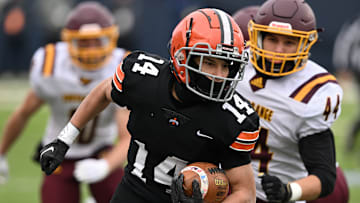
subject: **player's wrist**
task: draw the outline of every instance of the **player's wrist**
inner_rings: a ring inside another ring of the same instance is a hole
[[[68,122],[68,123],[63,129],[60,133],[58,137],[59,141],[60,140],[69,146],[72,144],[80,132],[81,131],[70,122]]]
[[[290,198],[289,200],[291,201],[295,201],[300,200],[300,199],[302,195],[302,190],[301,186],[297,183],[296,182],[292,182],[287,184],[287,187],[290,193]]]
[[[99,159],[98,162],[102,167],[105,174],[108,174],[110,171],[110,166],[109,162],[105,159]]]

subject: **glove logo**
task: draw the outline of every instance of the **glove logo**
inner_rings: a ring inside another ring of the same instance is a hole
[[[43,154],[49,151],[54,152],[54,147],[52,146],[50,147],[42,152],[41,151],[40,158],[44,155]]]

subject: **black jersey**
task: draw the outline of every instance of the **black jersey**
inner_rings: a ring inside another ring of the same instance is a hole
[[[201,161],[221,164],[222,168],[226,169],[250,163],[249,153],[253,148],[258,136],[259,120],[258,116],[248,101],[239,94],[235,94],[233,99],[228,102],[202,102],[192,105],[183,105],[174,99],[171,93],[171,88],[175,80],[170,69],[170,61],[163,58],[143,52],[136,51],[129,55],[117,69],[113,79],[113,89],[111,94],[113,101],[122,106],[127,106],[131,111],[127,127],[132,137],[128,154],[128,163],[124,180],[141,195],[153,202],[170,202],[169,187],[173,178],[186,165],[193,162]]]

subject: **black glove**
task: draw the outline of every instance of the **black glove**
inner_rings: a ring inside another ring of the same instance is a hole
[[[42,171],[43,171],[48,175],[52,174],[53,171],[60,165],[63,160],[66,153],[69,148],[67,144],[62,141],[58,139],[55,139],[54,141],[50,143],[43,147],[43,148],[40,152],[40,162]]]
[[[265,174],[266,175],[261,176],[261,181],[262,187],[264,191],[266,194],[268,200],[272,203],[285,203],[289,201],[291,197],[292,193],[291,189],[289,186],[289,184],[285,184],[281,182],[281,181],[278,177]]]
[[[202,196],[200,189],[200,187],[199,182],[195,180],[192,182],[192,186],[193,192],[192,197],[190,197],[186,196],[183,190],[183,181],[184,177],[183,174],[181,174],[177,177],[179,178],[174,179],[171,186],[171,194],[172,202],[175,203],[203,203]]]
[[[43,147],[42,143],[40,141],[39,144],[38,144],[34,153],[32,157],[32,160],[38,164],[40,164],[40,152]]]

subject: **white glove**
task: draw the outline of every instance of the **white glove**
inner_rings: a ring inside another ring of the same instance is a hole
[[[103,180],[109,173],[110,172],[109,165],[106,160],[102,159],[94,159],[88,158],[90,159],[86,159],[76,162],[75,165],[74,176],[79,182],[90,183],[94,183]]]
[[[9,169],[7,160],[5,156],[1,155],[0,156],[0,184],[5,184],[7,181],[9,177]]]

